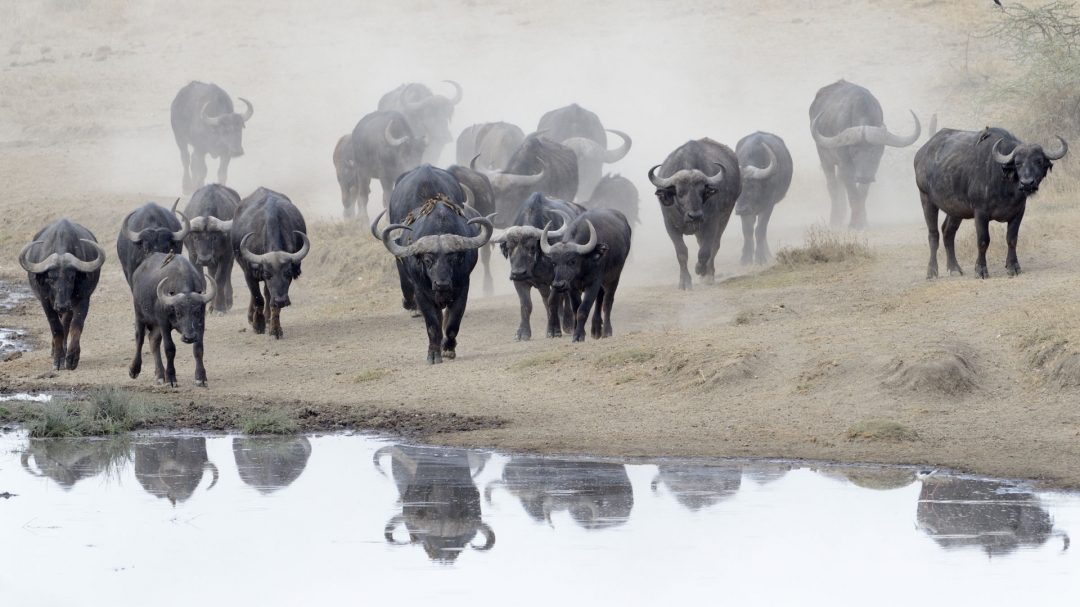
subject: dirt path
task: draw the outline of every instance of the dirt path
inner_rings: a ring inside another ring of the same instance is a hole
[[[994,232],[990,281],[961,277],[925,281],[926,244],[909,162],[915,150],[889,150],[870,198],[872,260],[755,274],[686,293],[675,290],[676,264],[644,172],[687,138],[707,135],[730,144],[755,129],[783,135],[796,158],[796,178],[770,229],[772,249],[801,242],[804,228],[828,214],[828,202],[807,129],[806,109],[817,88],[841,77],[867,85],[882,99],[888,123],[906,131],[911,107],[924,118],[937,111],[943,125],[979,128],[981,116],[949,103],[951,78],[964,60],[965,33],[990,17],[980,11],[932,2],[763,3],[602,5],[465,3],[456,9],[425,2],[305,9],[282,2],[209,10],[198,2],[129,3],[111,0],[65,11],[20,1],[0,10],[0,52],[11,48],[10,66],[0,68],[0,277],[25,281],[14,255],[36,230],[64,215],[89,227],[111,252],[123,215],[147,200],[170,201],[179,194],[179,164],[168,127],[167,108],[176,90],[192,78],[214,81],[256,105],[244,142],[249,154],[230,167],[230,184],[247,194],[261,184],[288,193],[311,220],[313,248],[283,316],[284,340],[252,334],[245,319],[247,296],[237,273],[237,303],[231,315],[209,318],[205,337],[210,389],[194,388],[191,353],[179,348],[180,389],[155,388],[151,378],[127,379],[133,344],[131,298],[114,255],[109,258],[90,309],[79,370],[51,374],[43,316],[33,300],[3,322],[32,332],[39,348],[0,367],[0,381],[6,389],[59,389],[117,385],[153,392],[176,402],[247,408],[271,406],[394,411],[399,415],[453,414],[505,421],[499,427],[432,435],[433,442],[531,451],[658,456],[787,457],[846,461],[923,463],[1080,486],[1080,415],[1076,407],[1080,359],[1071,349],[1077,325],[1077,237],[1064,227],[1076,223],[1077,170],[1071,160],[1059,164],[1025,217],[1020,253],[1025,275],[1004,277],[1002,231]],[[389,255],[360,228],[335,220],[341,211],[330,156],[335,140],[376,104],[379,95],[404,81],[436,82],[451,76],[467,90],[453,124],[455,132],[474,122],[505,119],[530,129],[542,111],[574,101],[598,111],[609,126],[631,132],[636,147],[615,169],[632,178],[641,192],[643,217],[613,316],[616,338],[574,346],[563,340],[512,341],[519,314],[504,260],[494,259],[497,296],[471,298],[455,361],[427,368],[423,323],[400,310]],[[915,441],[889,442],[846,438],[852,424],[884,417],[916,430]],[[731,225],[717,260],[727,277],[738,276],[739,226]],[[960,262],[974,265],[971,226],[963,226]]]

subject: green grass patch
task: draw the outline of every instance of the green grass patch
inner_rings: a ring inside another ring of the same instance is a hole
[[[7,419],[12,417],[12,413],[4,407],[0,407],[0,419]]]
[[[244,434],[253,435],[287,435],[297,433],[298,429],[296,422],[288,412],[276,410],[256,412],[241,417],[239,425]]]
[[[553,350],[525,358],[518,361],[509,366],[507,370],[515,372],[538,366],[547,365],[554,365],[559,363],[566,357],[565,353],[559,351]]]
[[[58,398],[46,403],[31,403],[21,404],[3,416],[23,423],[31,438],[55,438],[118,435],[140,428],[158,419],[160,412],[154,404],[136,398],[136,394],[114,387],[92,389],[85,399],[74,399]]]
[[[641,363],[650,360],[656,356],[656,350],[651,348],[640,347],[616,351],[602,355],[595,361],[595,366],[599,368],[611,368],[621,366],[632,363]]]
[[[372,381],[379,379],[391,373],[391,371],[387,369],[377,368],[370,368],[360,371],[353,379],[355,383],[360,383]]]
[[[894,421],[881,419],[874,419],[856,423],[847,430],[847,438],[860,438],[865,439],[898,441],[915,440],[919,437],[916,432],[909,427]]]

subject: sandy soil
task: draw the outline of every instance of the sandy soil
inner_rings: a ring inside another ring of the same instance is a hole
[[[804,228],[828,215],[827,195],[807,126],[806,110],[817,88],[843,77],[866,86],[882,100],[888,124],[906,132],[910,109],[945,126],[980,129],[990,116],[964,88],[994,78],[993,42],[968,37],[995,19],[989,2],[779,2],[574,3],[428,2],[319,4],[264,2],[235,7],[200,1],[15,0],[0,7],[0,129],[0,278],[24,281],[14,255],[37,229],[64,216],[88,226],[111,252],[124,214],[148,200],[169,203],[180,194],[180,167],[168,123],[168,103],[191,78],[215,82],[256,106],[244,138],[247,154],[230,167],[230,185],[246,194],[261,184],[287,193],[308,216],[313,248],[283,316],[284,340],[253,334],[245,321],[247,296],[236,273],[237,303],[231,315],[208,319],[205,350],[210,389],[194,388],[191,353],[180,347],[177,390],[154,386],[152,377],[127,378],[133,345],[131,297],[114,255],[108,260],[91,306],[78,371],[51,373],[45,318],[33,300],[2,322],[29,331],[38,349],[0,366],[0,388],[58,390],[120,384],[195,408],[287,407],[303,418],[330,415],[337,425],[416,430],[435,442],[512,450],[606,455],[812,458],[845,462],[918,463],[1080,487],[1080,355],[1076,351],[1079,238],[1065,227],[1077,223],[1078,167],[1069,159],[1059,163],[1028,211],[1019,243],[1023,276],[1006,278],[1002,230],[993,231],[990,280],[956,277],[925,281],[926,239],[910,164],[916,148],[887,151],[869,205],[871,260],[747,273],[737,265],[742,239],[736,223],[729,227],[717,260],[727,282],[677,292],[677,266],[644,172],[685,140],[706,135],[729,144],[757,129],[784,136],[797,163],[791,192],[775,213],[769,235],[773,249],[801,243]],[[615,338],[573,345],[564,340],[512,341],[519,316],[505,261],[495,258],[496,296],[471,298],[455,361],[428,368],[423,322],[401,311],[389,254],[360,227],[342,221],[330,155],[337,139],[399,82],[460,81],[466,92],[452,126],[455,132],[477,121],[508,120],[530,130],[543,111],[575,101],[598,112],[608,126],[632,133],[635,148],[615,169],[633,179],[642,193],[642,219],[613,315]],[[848,427],[873,418],[897,421],[919,433],[916,441],[848,439]],[[966,224],[958,237],[962,266],[974,266],[973,230]]]

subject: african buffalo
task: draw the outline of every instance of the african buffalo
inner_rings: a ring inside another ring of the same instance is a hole
[[[449,99],[441,95],[434,95],[428,87],[419,83],[404,84],[383,96],[379,101],[378,108],[379,112],[392,111],[399,112],[405,117],[412,132],[424,136],[430,140],[423,153],[422,163],[436,165],[446,144],[453,142],[453,138],[449,130],[449,124],[453,116],[454,108],[462,99],[462,87],[453,81],[445,80],[455,88],[455,96]]]
[[[560,316],[566,332],[570,333],[574,330],[573,308],[568,294],[552,291],[551,286],[555,276],[552,260],[541,252],[540,243],[543,228],[549,224],[560,226],[557,230],[548,233],[549,242],[561,239],[573,218],[585,211],[580,205],[549,197],[537,192],[532,195],[522,208],[511,227],[492,236],[492,242],[499,243],[502,254],[510,261],[511,269],[510,275],[519,296],[521,321],[514,340],[529,340],[531,336],[530,318],[532,310],[531,289],[535,287],[540,293],[547,312],[547,338],[561,337]]]
[[[30,243],[23,247],[18,256],[19,263],[26,272],[31,289],[40,302],[51,329],[53,370],[76,370],[81,352],[80,340],[91,297],[99,281],[100,270],[106,259],[105,251],[90,231],[80,225],[62,219],[38,232]]]
[[[909,136],[899,136],[888,131],[884,125],[882,109],[877,99],[865,88],[841,80],[819,90],[809,110],[811,129],[832,202],[830,224],[835,230],[842,226],[845,213],[841,183],[846,190],[851,213],[849,228],[861,230],[867,227],[865,204],[869,186],[874,181],[885,147],[908,147],[917,140],[921,132],[921,125],[916,115],[911,112],[915,122],[915,131]]]
[[[135,475],[138,481],[147,492],[156,497],[168,499],[172,505],[185,501],[192,496],[202,480],[206,470],[211,470],[212,480],[207,490],[213,489],[219,478],[218,468],[209,460],[206,449],[206,439],[202,437],[159,437],[137,442],[134,448]]]
[[[572,342],[584,342],[584,326],[594,302],[596,308],[592,319],[591,334],[593,338],[610,337],[612,333],[610,314],[623,267],[630,250],[632,231],[624,215],[618,211],[609,209],[592,209],[579,214],[570,224],[560,243],[549,244],[549,224],[542,232],[539,243],[542,252],[551,259],[554,275],[551,286],[556,293],[569,293],[575,309],[575,326]]]
[[[483,521],[479,491],[473,479],[483,468],[484,461],[481,454],[455,449],[443,449],[395,445],[378,449],[373,458],[377,470],[384,475],[378,463],[382,456],[391,455],[391,475],[398,489],[402,513],[391,518],[384,528],[384,537],[389,544],[398,545],[421,544],[430,559],[444,563],[454,562],[467,546],[479,551],[489,550],[495,545],[495,534],[489,525]],[[394,532],[402,524],[408,532],[408,542],[395,539]],[[473,543],[478,533],[484,537],[484,543],[478,546]]]
[[[694,465],[660,465],[658,469],[658,473],[651,483],[651,488],[655,493],[662,482],[681,505],[692,511],[697,511],[729,499],[740,490],[742,475],[741,468],[734,466]]]
[[[441,363],[443,356],[452,359],[456,356],[457,334],[467,303],[471,273],[477,262],[477,250],[487,244],[493,229],[490,218],[479,216],[467,218],[476,211],[466,207],[464,192],[452,174],[425,164],[402,177],[395,188],[390,204],[390,225],[384,228],[379,238],[387,249],[396,257],[403,297],[403,306],[408,309],[418,308],[425,320],[429,341],[427,363],[432,364]],[[372,223],[373,235],[383,212]],[[394,230],[402,230],[396,240],[391,237]]]
[[[146,257],[154,253],[181,254],[184,241],[190,231],[190,223],[185,214],[176,211],[177,199],[171,211],[154,203],[148,203],[128,215],[122,223],[116,246],[119,260],[130,288],[132,284],[132,275]],[[175,219],[174,214],[179,215],[182,221]]]
[[[264,334],[269,319],[271,338],[280,339],[283,334],[280,322],[280,309],[290,305],[289,290],[292,281],[301,276],[301,261],[310,251],[310,241],[306,234],[306,223],[301,213],[284,194],[261,187],[242,201],[237,210],[230,235],[233,253],[243,272],[251,295],[248,313],[248,319],[255,333]]]
[[[124,463],[130,458],[130,443],[128,437],[124,436],[97,440],[56,438],[45,440],[30,440],[21,455],[21,464],[25,471],[33,476],[50,478],[66,491],[70,490],[78,481],[100,475],[114,473],[118,476]],[[32,458],[34,465],[29,464]]]
[[[579,176],[579,185],[575,196],[578,201],[585,200],[592,196],[593,189],[601,177],[603,164],[617,162],[627,155],[632,145],[632,141],[626,133],[604,128],[596,114],[575,104],[550,111],[543,115],[538,124],[537,131],[549,139],[567,146],[575,152],[578,164]],[[618,135],[623,141],[621,146],[613,150],[607,150],[607,131]]]
[[[691,277],[687,269],[688,251],[683,239],[684,235],[696,235],[699,248],[695,271],[708,286],[715,281],[715,258],[722,236],[741,191],[741,178],[737,168],[739,164],[736,154],[726,146],[707,138],[690,141],[673,151],[662,164],[650,168],[648,175],[656,190],[667,232],[675,247],[680,270],[679,289],[691,290]]]
[[[590,198],[580,204],[585,208],[608,208],[622,212],[632,227],[641,223],[639,216],[639,193],[636,187],[630,180],[617,174],[609,173],[601,178],[593,190]]]
[[[574,137],[561,142],[565,146],[574,151],[577,160],[579,179],[579,184],[575,200],[586,200],[592,196],[595,188],[601,179],[604,164],[611,164],[619,161],[625,157],[632,145],[632,140],[626,133],[609,129],[607,130],[619,136],[623,141],[621,146],[613,150],[608,150],[591,139],[583,137]]]
[[[478,156],[477,165],[489,170],[501,170],[505,168],[513,154],[525,139],[525,133],[515,125],[503,122],[477,124],[466,128],[458,137],[456,145],[456,161],[458,165],[468,166],[474,157]]]
[[[487,216],[496,213],[495,196],[489,179],[482,173],[463,166],[451,165],[447,170],[459,183],[463,188],[467,188],[471,196],[469,204],[482,216]],[[490,271],[491,243],[479,249],[480,259],[484,269],[483,288],[483,295],[488,296],[493,295],[494,291],[493,279]]]
[[[195,361],[195,386],[207,387],[207,377],[203,362],[203,340],[205,325],[205,306],[215,297],[216,287],[212,278],[204,278],[201,271],[184,257],[156,252],[145,260],[134,273],[132,288],[136,320],[135,334],[136,350],[129,368],[130,378],[137,378],[141,372],[143,343],[146,333],[150,334],[156,379],[159,384],[167,383],[173,387],[178,386],[174,363],[176,348],[172,338],[172,330],[179,332],[183,343],[192,344]],[[162,366],[160,346],[164,342],[167,366]]]
[[[526,138],[522,144],[515,152],[504,171],[491,171],[480,169],[489,179],[495,192],[497,210],[504,223],[517,216],[528,198],[535,192],[541,192],[548,196],[565,200],[572,200],[578,189],[578,173],[576,156],[570,148],[541,137],[531,136]],[[500,223],[499,227],[510,227]]]
[[[303,473],[312,450],[311,445],[306,437],[299,437],[258,437],[234,438],[232,445],[235,460],[239,474],[244,483],[252,487],[265,496],[291,484]]]
[[[198,268],[204,267],[213,278],[218,289],[215,299],[211,304],[211,310],[223,315],[232,307],[233,299],[231,277],[234,260],[229,234],[240,198],[235,191],[225,186],[215,184],[203,187],[193,195],[185,209],[185,215],[190,218],[190,230],[185,242],[190,261]]]
[[[485,497],[490,502],[494,488],[502,487],[518,498],[527,514],[536,522],[552,524],[552,514],[565,510],[580,527],[590,531],[610,528],[626,523],[634,505],[633,488],[623,464],[515,456],[503,469],[502,480],[490,483],[485,489]]]
[[[537,132],[544,132],[544,136],[553,141],[562,142],[572,138],[588,138],[606,149],[607,143],[607,135],[604,127],[596,114],[574,103],[570,105],[547,112],[540,118],[537,128]]]
[[[735,214],[741,217],[744,240],[741,265],[768,263],[772,258],[767,241],[767,228],[774,206],[785,197],[791,182],[793,170],[792,158],[783,140],[779,137],[769,133],[757,132],[740,139],[736,146],[742,182],[742,190],[735,207]]]
[[[937,254],[939,235],[936,223],[939,209],[947,215],[942,225],[947,256],[947,267],[950,273],[963,273],[956,259],[954,245],[955,235],[963,219],[974,219],[978,242],[978,255],[975,266],[975,275],[980,278],[987,278],[986,251],[990,244],[989,225],[990,220],[1008,222],[1006,268],[1010,276],[1021,273],[1015,250],[1020,226],[1025,211],[1027,198],[1038,191],[1040,183],[1053,166],[1051,161],[1063,158],[1068,149],[1067,143],[1059,136],[1060,149],[1048,153],[1038,144],[1025,144],[1003,129],[989,128],[982,131],[939,130],[917,153],[914,160],[916,178],[929,235],[930,257],[927,272],[927,279],[938,277]]]
[[[352,217],[356,211],[357,199],[359,192],[359,175],[355,159],[351,132],[341,137],[335,147],[333,154],[333,161],[339,186],[341,190],[342,202],[345,217]],[[366,218],[366,201],[363,210]]]
[[[400,176],[418,167],[428,142],[427,136],[417,137],[400,113],[390,111],[367,114],[358,123],[351,134],[352,152],[358,187],[356,201],[357,209],[355,213],[350,205],[346,205],[344,211],[346,218],[358,215],[359,220],[366,223],[368,215],[367,208],[371,179],[379,179],[382,188],[384,208],[388,205],[394,185]]]
[[[207,172],[205,156],[208,152],[212,158],[220,158],[218,172],[218,183],[224,185],[227,180],[227,171],[231,159],[243,155],[242,134],[245,124],[253,115],[253,106],[246,99],[238,98],[247,108],[243,114],[234,113],[233,100],[217,85],[193,81],[179,91],[171,105],[171,124],[175,140],[179,148],[184,171],[183,180],[183,193],[188,194],[204,185]],[[194,148],[189,155],[188,146]]]

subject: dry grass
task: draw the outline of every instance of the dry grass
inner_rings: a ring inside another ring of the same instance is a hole
[[[853,439],[889,440],[894,441],[912,441],[917,440],[918,436],[914,430],[900,423],[883,419],[873,419],[854,424],[847,431],[848,438]]]
[[[360,383],[378,380],[379,379],[391,373],[392,370],[380,368],[369,368],[360,371],[353,379],[355,383]]]
[[[873,260],[873,253],[865,237],[849,232],[832,231],[822,224],[815,224],[806,229],[804,245],[796,247],[784,247],[776,255],[777,267],[793,269],[824,263],[835,263],[856,260]]]
[[[517,372],[534,367],[544,365],[555,365],[559,363],[566,357],[565,353],[554,350],[524,358],[509,366],[506,370]]]
[[[617,367],[632,363],[641,363],[650,360],[656,356],[657,352],[654,348],[638,347],[618,351],[609,353],[599,356],[594,364],[598,368],[610,368]]]
[[[283,435],[294,434],[299,430],[296,422],[290,414],[282,410],[276,409],[270,411],[254,412],[240,419],[240,428],[244,434],[253,435]]]

